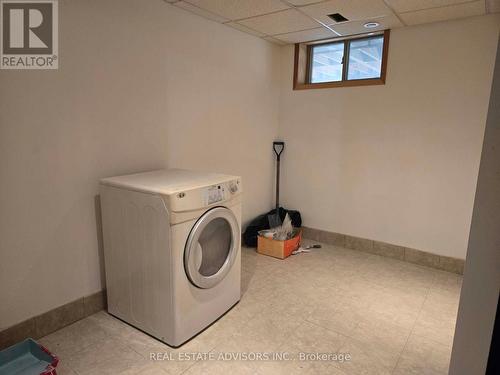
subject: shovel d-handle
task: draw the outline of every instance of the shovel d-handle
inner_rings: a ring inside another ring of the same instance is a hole
[[[274,141],[273,144],[273,149],[277,157],[277,160],[280,161],[280,157],[282,152],[283,152],[285,147],[285,143],[282,141]]]
[[[285,143],[282,141],[274,141],[273,144],[273,149],[276,155],[277,159],[277,164],[276,185],[276,215],[279,215],[279,202],[280,180],[280,157],[285,147]]]

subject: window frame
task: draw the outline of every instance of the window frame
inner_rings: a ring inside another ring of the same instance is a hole
[[[306,47],[305,83],[298,83],[298,70],[300,47],[299,43],[295,44],[294,62],[293,90],[314,89],[325,88],[346,87],[376,85],[384,85],[386,81],[386,75],[390,34],[390,30],[385,30],[382,32],[374,33],[370,35],[365,34],[341,39],[333,39],[326,42],[310,43]],[[349,50],[350,42],[354,40],[365,40],[379,37],[383,37],[381,72],[379,78],[347,79],[348,72]],[[342,69],[342,80],[338,81],[311,83],[312,68],[312,48],[318,46],[338,43],[344,41],[344,51]]]

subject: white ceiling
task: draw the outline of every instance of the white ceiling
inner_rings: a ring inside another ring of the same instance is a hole
[[[164,0],[167,2],[203,17],[226,25],[277,44],[287,44],[358,34],[366,32],[461,18],[486,14],[500,11],[500,0]],[[349,20],[338,24],[326,15],[338,12]],[[364,24],[370,21],[376,21],[381,25],[373,29],[365,29]]]

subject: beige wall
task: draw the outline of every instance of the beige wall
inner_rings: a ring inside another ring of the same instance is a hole
[[[277,47],[237,31],[192,15],[158,0],[139,1],[65,0],[59,2],[60,42],[60,69],[56,71],[0,71],[0,299],[0,329],[102,289],[102,263],[99,253],[94,200],[101,177],[168,166],[189,167],[214,170],[242,175],[245,183],[245,219],[270,206],[272,190],[272,158],[264,154],[278,130],[278,87],[273,81]]]
[[[197,25],[199,16],[187,14],[185,22],[166,25],[167,55],[165,59],[168,73],[166,97],[168,142],[167,152],[169,165],[182,168],[207,170],[242,175],[244,192],[243,219],[244,224],[257,215],[270,210],[273,200],[273,161],[272,142],[278,133],[280,77],[280,53],[278,47],[252,36],[207,21],[200,27],[193,28],[193,24]]]
[[[283,161],[283,203],[302,212],[305,226],[363,237],[459,258],[465,258],[494,61],[500,21],[497,15],[392,30],[391,35],[386,86],[379,86],[292,91],[293,47],[285,47],[282,52],[282,84],[280,114],[280,133],[288,145]]]

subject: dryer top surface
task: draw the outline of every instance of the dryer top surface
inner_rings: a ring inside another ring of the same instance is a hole
[[[100,180],[101,184],[141,191],[167,195],[175,194],[182,191],[200,188],[238,179],[241,177],[214,173],[177,169],[164,169],[146,172],[119,176],[106,178]]]

